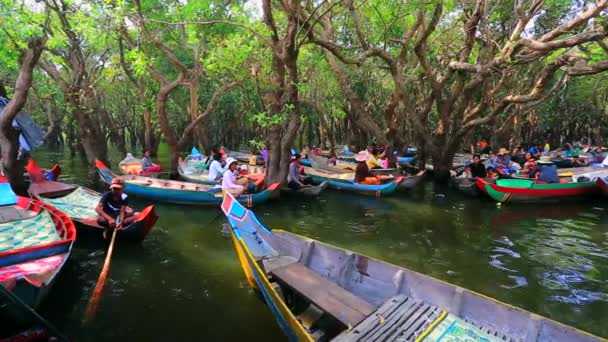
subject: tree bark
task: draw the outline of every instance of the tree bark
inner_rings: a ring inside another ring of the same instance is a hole
[[[22,52],[20,60],[21,64],[18,76],[15,85],[15,91],[13,97],[5,107],[0,116],[0,151],[2,167],[5,174],[12,186],[18,191],[25,190],[25,185],[23,175],[24,171],[23,167],[25,163],[18,162],[19,142],[18,140],[20,132],[11,125],[13,121],[26,102],[29,90],[32,84],[33,76],[33,71],[46,44],[46,38],[31,38],[28,42],[28,47]]]

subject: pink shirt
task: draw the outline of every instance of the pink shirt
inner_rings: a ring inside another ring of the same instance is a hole
[[[233,171],[232,171],[228,169],[224,172],[222,182],[222,189],[243,189],[243,186],[236,184],[236,176]]]

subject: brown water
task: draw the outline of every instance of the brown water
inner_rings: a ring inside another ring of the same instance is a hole
[[[317,200],[278,199],[254,209],[258,217],[268,227],[285,229],[378,258],[451,282],[604,337],[608,337],[608,224],[608,200],[572,203],[564,205],[515,205],[499,207],[488,199],[471,199],[457,192],[427,183],[411,193],[383,199],[360,197],[328,190]],[[70,261],[43,306],[42,313],[76,341],[136,340],[247,340],[281,341],[285,339],[270,312],[256,293],[248,288],[229,239],[220,232],[225,220],[219,209],[157,204],[159,221],[147,240],[141,245],[118,244],[113,259],[109,279],[95,320],[85,328],[81,323],[84,309],[103,262],[105,247],[103,241],[79,239]],[[91,185],[85,163],[59,152],[41,151],[35,154],[41,165],[49,165],[51,159],[61,161],[66,180]],[[142,209],[149,201],[132,198],[131,205]],[[121,158],[114,156],[115,164]]]

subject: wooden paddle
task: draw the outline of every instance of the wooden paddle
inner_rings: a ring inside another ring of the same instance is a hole
[[[111,241],[107,251],[105,260],[100,274],[98,280],[94,289],[91,297],[87,305],[83,321],[84,325],[94,318],[102,293],[110,267],[111,259],[117,231],[116,227],[113,231]]]

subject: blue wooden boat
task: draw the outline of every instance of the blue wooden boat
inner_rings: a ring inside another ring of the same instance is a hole
[[[159,179],[134,175],[127,175],[119,176],[115,174],[100,161],[96,161],[96,165],[99,174],[103,182],[109,186],[113,178],[118,177],[122,178],[125,182],[125,192],[132,195],[150,199],[160,202],[180,204],[205,205],[219,205],[222,200],[222,192],[221,188],[209,185]],[[258,192],[253,194],[246,194],[238,197],[238,200],[250,207],[256,204],[266,202],[274,192],[278,190],[279,183],[275,183]],[[263,179],[259,179],[257,185],[260,188],[263,184]]]
[[[412,165],[416,158],[415,156],[410,156],[412,157],[397,157],[397,161],[400,165],[405,164],[407,164]]]
[[[310,177],[313,183],[318,184],[325,182],[328,182],[328,186],[333,189],[339,190],[343,190],[377,197],[389,195],[395,192],[400,183],[403,181],[404,177],[400,176],[384,184],[376,185],[367,185],[359,184],[354,182],[354,173],[332,173],[322,170],[318,170],[313,168],[305,167],[305,175]]]
[[[311,159],[300,159],[300,164],[304,166],[311,167],[312,167],[312,163]]]
[[[333,341],[337,342],[366,341],[485,341],[489,342],[520,341],[564,341],[581,342],[602,341],[600,338],[552,320],[503,303],[486,296],[405,268],[282,230],[270,230],[262,225],[253,212],[244,208],[228,193],[221,206],[231,227],[231,239],[246,279],[251,287],[259,291],[289,341]]]
[[[72,246],[76,238],[75,225],[69,217],[55,208],[38,200],[17,196],[12,191],[9,183],[3,181],[0,185],[0,286],[4,286],[30,307],[37,307],[46,296],[60,271],[71,254]]]

